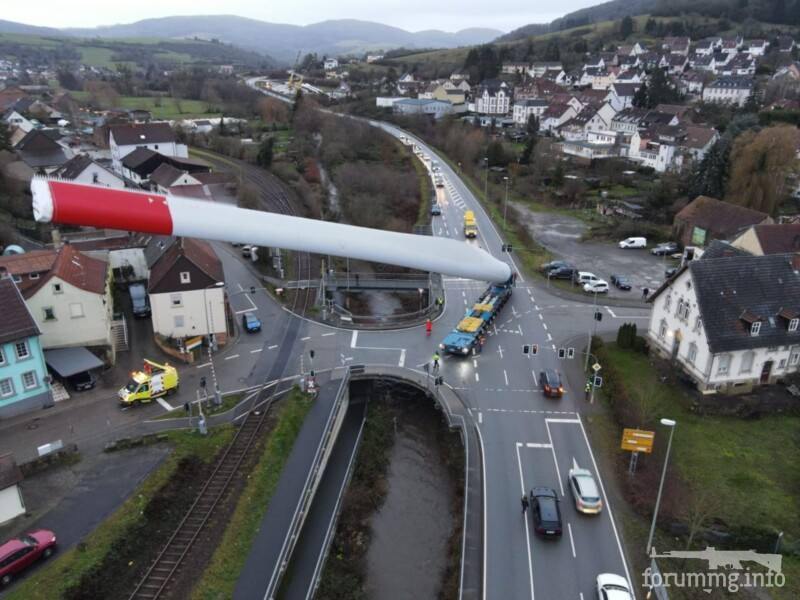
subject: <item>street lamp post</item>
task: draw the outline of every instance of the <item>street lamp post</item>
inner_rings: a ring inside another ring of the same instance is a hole
[[[488,157],[484,157],[483,161],[484,161],[486,169],[485,170],[485,179],[484,194],[484,198],[488,203],[488,180],[489,164]]]
[[[586,358],[584,367],[584,371],[588,371],[589,365],[589,360],[591,349],[592,339],[593,335],[596,335],[597,319],[596,315],[597,313],[597,293],[595,290],[594,297],[593,310],[592,312],[593,326],[589,328],[588,336],[586,354]]]
[[[215,406],[221,405],[221,397],[213,359],[213,346],[217,344],[213,332],[213,310],[209,311],[206,291],[211,288],[220,288],[225,286],[224,282],[216,282],[205,287],[203,291],[204,297],[204,304],[206,323],[208,334],[208,353],[211,370],[214,389],[214,402]],[[210,311],[212,315],[209,317]]]
[[[665,426],[670,427],[670,432],[666,454],[664,462],[655,505],[653,517],[646,547],[646,554],[649,555],[651,550],[655,527],[661,499],[670,452],[672,439],[676,424],[676,421],[671,419],[661,418],[660,423]]]
[[[507,176],[504,177],[505,185],[505,196],[504,201],[503,220],[503,224],[504,228],[506,227],[507,207],[508,198],[509,190],[509,184],[510,178]]]

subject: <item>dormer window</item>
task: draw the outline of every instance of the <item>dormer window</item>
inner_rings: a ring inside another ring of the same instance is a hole
[[[183,284],[189,284],[191,281],[190,272],[180,272],[180,282]]]
[[[761,327],[761,321],[755,321],[751,324],[750,331],[751,336],[755,336],[759,335]]]

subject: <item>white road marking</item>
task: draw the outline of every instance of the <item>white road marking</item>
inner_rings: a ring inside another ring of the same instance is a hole
[[[629,587],[633,589],[627,563],[625,557],[620,540],[609,502],[607,497],[599,470],[582,421],[579,414],[577,420],[581,430],[592,461],[593,467],[597,477],[603,497],[606,512],[609,516],[616,541],[625,572]]]
[[[503,353],[502,346],[498,345],[498,347],[497,351],[500,355],[501,360],[503,357]],[[495,329],[495,334],[497,334],[496,327]]]
[[[173,411],[175,407],[173,407],[162,398],[157,396],[156,400],[165,410],[169,411]]]
[[[481,424],[482,424],[482,412],[479,412],[478,415],[478,423]]]
[[[539,386],[536,375],[534,370],[531,371],[533,378],[533,379],[535,386]]]
[[[616,315],[613,310],[609,306],[605,306],[606,311],[610,314],[612,318],[619,319],[650,319],[650,315],[638,316],[626,316]]]
[[[576,554],[574,541],[570,523],[568,521],[567,526],[568,524],[568,530],[573,558],[576,558]]]
[[[301,341],[307,341],[311,339],[310,336],[305,336],[307,337],[303,337],[302,336]]]
[[[473,367],[476,368],[477,368],[477,360],[475,359],[473,359]]]
[[[398,364],[399,367],[404,367],[406,355],[406,350],[402,348]]]
[[[580,422],[580,420],[578,419],[563,419],[558,418],[554,419],[548,419],[546,420],[552,423],[572,423],[576,424]],[[578,414],[576,413],[571,413],[574,414]]]
[[[240,311],[235,311],[235,314],[238,315],[242,314],[256,311],[258,309],[255,307],[251,308],[250,308],[239,310]]]
[[[524,445],[529,448],[543,448],[547,449],[552,447],[551,444],[537,443],[531,443],[529,442]]]
[[[237,358],[241,355],[238,354],[234,354],[236,355],[231,355],[224,358],[226,360],[230,360],[236,358]]]
[[[530,592],[531,600],[534,600],[534,588],[530,537],[527,514],[523,512],[523,526],[525,533],[528,558],[528,563],[530,587]],[[522,495],[526,496],[526,491],[521,463],[520,448],[521,444],[518,442],[515,447],[517,455],[519,475]],[[483,545],[485,549],[487,544]],[[485,593],[483,597],[485,598]]]
[[[545,423],[549,441],[550,441],[552,453],[553,458],[558,480],[559,484],[559,488],[561,492],[562,497],[565,495],[564,492],[563,484],[554,447],[552,446],[553,442],[551,434],[549,427],[549,423],[550,419],[546,418]]]
[[[258,353],[263,351],[263,348],[259,348],[250,351],[251,354]]]
[[[268,347],[269,350],[274,349],[278,347],[278,345],[272,345]]]
[[[207,362],[196,366],[196,369],[199,369],[210,366],[211,364],[211,362]]]
[[[479,375],[476,371],[475,376],[476,383],[477,382],[479,382]]]
[[[521,324],[518,324],[518,330],[520,335],[523,336],[524,336],[523,331],[521,327]]]
[[[325,333],[321,335],[321,337],[325,337],[332,336],[336,335],[336,332],[328,332],[330,333]]]
[[[548,327],[546,323],[542,323],[543,328],[546,330],[548,329]]]
[[[539,319],[543,321],[543,316],[540,312],[538,315],[538,317],[541,318]]]
[[[552,341],[552,336],[549,332],[547,335],[548,341]],[[554,348],[555,350],[555,345]]]
[[[510,385],[509,384],[507,373],[507,372],[505,369],[503,370],[505,382],[506,386]]]
[[[352,348],[356,348],[357,341],[358,335],[358,330],[354,330],[352,334],[350,347]]]

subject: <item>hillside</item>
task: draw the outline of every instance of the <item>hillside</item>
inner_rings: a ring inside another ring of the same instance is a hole
[[[214,39],[273,56],[277,60],[287,63],[293,62],[298,52],[334,55],[362,53],[366,51],[401,47],[414,48],[445,48],[484,43],[496,38],[502,32],[492,29],[472,28],[453,33],[436,30],[429,30],[412,33],[399,28],[373,22],[350,19],[326,21],[306,26],[279,24],[230,15],[209,16],[181,16],[142,20],[134,23],[81,29],[65,29],[63,33],[82,37],[119,38],[141,37]]]
[[[231,45],[197,40],[174,40],[153,38],[127,39],[83,39],[71,37],[46,35],[31,35],[23,33],[0,33],[0,56],[26,61],[35,64],[48,64],[52,66],[72,61],[95,67],[112,69],[120,63],[146,68],[151,65],[166,67],[184,64],[214,65],[233,64],[267,68],[275,63],[269,57]]]

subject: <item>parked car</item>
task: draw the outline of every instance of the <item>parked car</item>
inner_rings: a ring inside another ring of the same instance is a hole
[[[86,391],[94,388],[96,383],[96,378],[91,371],[82,371],[84,372],[77,373],[67,377],[66,380],[72,389],[76,391]]]
[[[630,237],[623,240],[618,243],[619,248],[623,249],[634,248],[646,248],[647,242],[646,238],[642,237]]]
[[[610,279],[612,284],[616,287],[621,290],[628,291],[632,289],[632,285],[629,280],[626,276],[613,274]]]
[[[590,272],[578,271],[576,278],[577,284],[584,284],[600,280],[600,278]]]
[[[9,540],[0,546],[0,585],[8,585],[14,577],[39,559],[51,557],[56,547],[56,536],[52,531],[39,529]]]
[[[261,322],[256,315],[252,312],[247,312],[242,314],[242,321],[243,327],[246,331],[251,333],[260,331],[262,326]]]
[[[551,269],[546,275],[551,279],[561,279],[570,280],[574,278],[577,274],[577,270],[574,266],[568,265]]]
[[[560,537],[562,534],[562,521],[559,503],[555,490],[545,487],[534,487],[530,492],[530,506],[534,528],[535,532],[541,536],[550,537]]]
[[[590,514],[598,514],[602,509],[602,501],[598,487],[590,470],[576,467],[569,470],[568,477],[568,484],[573,496],[576,508],[580,512]]]
[[[589,293],[608,293],[609,289],[609,286],[607,282],[603,280],[595,280],[587,283],[583,285],[584,292]]]
[[[678,269],[678,267],[672,267],[665,270],[665,278],[668,279],[672,277],[677,273]]]
[[[561,260],[555,260],[543,264],[540,268],[542,272],[546,274],[551,271],[560,268],[564,267],[571,266],[568,262]]]
[[[664,242],[666,243],[661,243],[651,249],[650,253],[656,256],[672,255],[680,251],[679,245],[675,242]]]
[[[561,378],[558,372],[553,369],[546,369],[540,372],[540,386],[545,396],[550,397],[562,397],[564,390]]]
[[[244,258],[252,258],[257,250],[257,246],[246,245],[241,248],[241,253]]]
[[[623,577],[615,574],[607,573],[601,573],[596,577],[597,589],[597,597],[601,600],[633,600],[634,597],[627,580]]]
[[[430,214],[433,216],[438,216],[442,214],[442,211],[440,206],[437,202],[433,202],[431,206],[431,209]]]
[[[132,310],[134,317],[146,317],[151,314],[151,310],[149,298],[147,294],[146,288],[143,283],[134,283],[129,286],[129,294],[131,298],[132,306]]]

